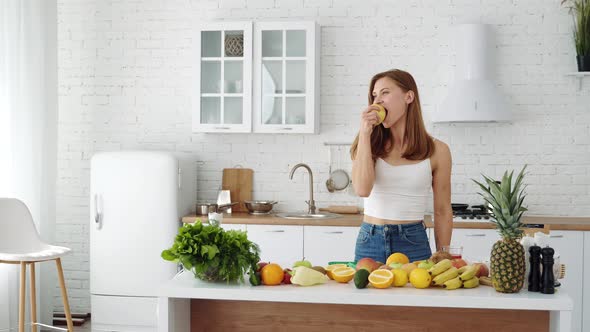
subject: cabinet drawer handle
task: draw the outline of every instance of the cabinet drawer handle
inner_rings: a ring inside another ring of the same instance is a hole
[[[285,232],[285,230],[269,230],[265,232],[281,233]]]
[[[562,238],[565,236],[563,235],[550,235],[550,238]]]
[[[282,130],[293,130],[293,128],[291,127],[283,127],[278,129]]]
[[[473,237],[484,237],[487,235],[479,233],[477,234],[467,234],[464,236]]]
[[[327,232],[323,232],[326,234],[343,234],[343,231],[329,231]]]
[[[231,128],[229,127],[215,127],[215,129],[224,130],[228,130]]]

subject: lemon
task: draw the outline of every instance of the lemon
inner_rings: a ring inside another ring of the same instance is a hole
[[[397,252],[392,254],[387,258],[386,265],[390,265],[392,263],[399,263],[404,264],[409,263],[409,259],[405,254]]]
[[[378,104],[373,104],[370,106],[374,106],[378,108],[380,110],[376,110],[377,114],[379,118],[379,120],[377,124],[381,124],[384,120],[386,116],[386,113],[385,109],[382,105]]]
[[[405,286],[408,282],[408,274],[405,270],[401,269],[393,269],[392,272],[394,275],[393,287],[401,287]]]
[[[340,267],[335,269],[334,269],[330,272],[332,272],[333,280],[334,280],[341,283],[346,283],[353,279],[356,270],[350,267]]]
[[[334,278],[333,279],[332,271],[337,268],[346,267],[348,266],[345,264],[331,264],[333,265],[329,265],[325,268],[327,276],[331,279],[333,280]]]
[[[431,280],[431,276],[426,269],[419,268],[415,268],[417,269],[412,270],[409,276],[409,280],[412,285],[416,288],[426,288],[430,286]]]
[[[387,288],[391,286],[394,280],[394,275],[392,271],[384,269],[377,269],[370,274],[368,279],[370,284],[375,288],[384,289],[382,288]]]

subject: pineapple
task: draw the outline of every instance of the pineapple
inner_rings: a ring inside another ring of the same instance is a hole
[[[520,220],[523,214],[527,209],[522,205],[526,195],[523,194],[524,188],[522,182],[526,164],[518,175],[512,188],[512,180],[513,172],[505,172],[499,184],[483,174],[487,186],[473,179],[483,191],[479,193],[491,207],[493,220],[502,238],[493,245],[490,258],[490,270],[492,283],[496,291],[504,293],[516,293],[522,288],[525,276],[525,251],[519,241],[523,233]]]

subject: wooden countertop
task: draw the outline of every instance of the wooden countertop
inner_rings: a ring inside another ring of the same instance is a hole
[[[357,227],[361,225],[363,215],[359,214],[341,214],[342,217],[334,219],[320,220],[287,219],[278,217],[273,214],[265,215],[251,215],[247,213],[224,214],[222,223],[229,224],[247,224],[270,225],[294,225],[317,226],[330,226]],[[551,230],[569,230],[590,231],[590,217],[541,216],[529,215],[531,216],[523,216],[523,223],[528,224],[539,224],[543,225],[548,224]],[[459,229],[463,228],[468,229],[494,229],[495,225],[490,222],[454,222],[453,227]],[[193,214],[182,218],[182,222],[187,223],[193,223],[198,218],[204,221],[208,220],[207,216],[197,216]],[[433,227],[432,217],[428,214],[424,219],[427,227]]]

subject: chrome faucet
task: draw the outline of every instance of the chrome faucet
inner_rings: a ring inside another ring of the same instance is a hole
[[[292,168],[290,172],[289,177],[292,181],[294,172],[300,167],[304,167],[309,173],[309,185],[310,197],[309,201],[306,201],[309,207],[308,210],[308,214],[314,214],[316,213],[316,209],[315,202],[313,196],[313,176],[312,171],[309,166],[303,163],[299,163]]]

